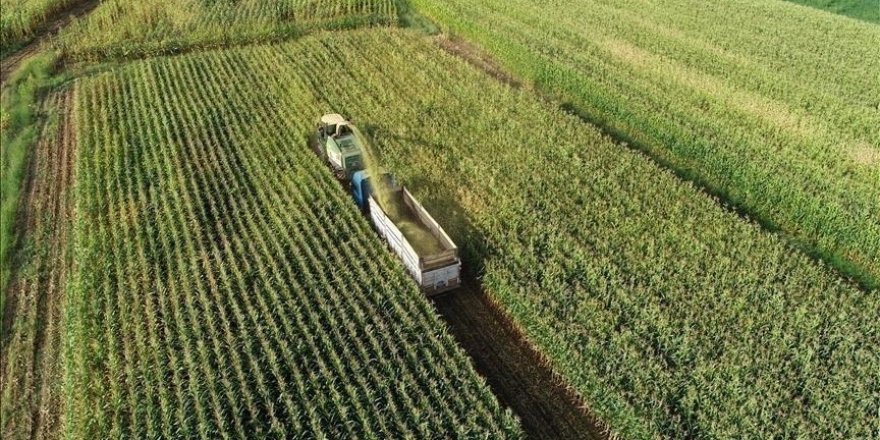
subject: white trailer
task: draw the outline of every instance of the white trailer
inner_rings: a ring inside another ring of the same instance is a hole
[[[406,188],[399,188],[393,196],[400,198],[400,206],[409,210],[412,218],[417,220],[437,241],[441,250],[427,255],[419,255],[413,246],[401,230],[384,211],[372,195],[368,199],[370,217],[375,227],[391,248],[401,259],[411,275],[417,282],[425,293],[430,296],[451,290],[459,287],[461,264],[458,254],[458,249],[446,233],[424,208],[410,193]]]

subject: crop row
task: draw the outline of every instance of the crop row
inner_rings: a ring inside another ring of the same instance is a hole
[[[126,58],[178,52],[197,47],[209,47],[274,40],[297,35],[316,29],[332,29],[376,25],[389,25],[397,22],[397,11],[393,0],[249,0],[233,1],[187,0],[183,1],[151,0],[136,2],[121,0],[104,1],[91,15],[66,29],[61,35],[59,46],[65,55],[80,60],[98,60],[110,58]]]
[[[66,346],[66,432],[73,438],[131,437],[136,438],[423,438],[436,437],[491,438],[520,435],[516,420],[501,408],[424,299],[317,157],[305,146],[305,137],[318,111],[305,78],[275,76],[283,53],[265,48],[253,55],[266,62],[258,64],[236,52],[138,62],[112,72],[76,81],[79,148],[75,241],[78,269],[68,300]],[[266,93],[267,89],[285,96],[284,106]]]
[[[615,136],[648,152],[654,158],[723,197],[773,229],[779,229],[803,247],[870,287],[880,283],[880,126],[880,82],[876,81],[880,66],[880,27],[780,2],[749,0],[715,4],[695,0],[559,1],[548,7],[525,1],[414,0],[411,4],[443,27],[473,41],[517,75],[556,96]]]
[[[878,387],[880,329],[873,315],[879,307],[877,291],[861,291],[772,234],[726,210],[719,203],[642,156],[612,143],[594,128],[541,102],[528,92],[508,89],[411,33],[398,31],[360,31],[305,39],[295,44],[231,51],[247,76],[227,76],[232,83],[262,84],[250,105],[282,112],[297,105],[299,93],[310,90],[315,114],[334,109],[353,116],[379,153],[381,162],[411,188],[461,247],[466,267],[481,276],[485,287],[597,415],[625,438],[671,437],[774,438],[870,437]],[[208,59],[220,55],[207,53],[191,59]]]
[[[274,435],[295,435],[297,426],[317,427],[345,437],[349,425],[360,435],[408,429],[420,436],[412,421],[433,413],[440,430],[478,425],[458,422],[464,413],[508,427],[483,388],[463,381],[475,391],[442,394],[450,410],[435,409],[434,392],[410,404],[411,390],[377,400],[399,408],[384,417],[341,406],[333,400],[358,384],[340,389],[326,383],[364,371],[404,369],[418,385],[426,375],[443,383],[457,371],[469,371],[457,349],[427,350],[411,340],[430,336],[449,342],[420,298],[316,159],[304,152],[313,116],[333,110],[354,116],[377,150],[384,166],[398,174],[461,246],[467,268],[480,276],[492,295],[597,416],[625,438],[670,437],[870,437],[878,384],[880,330],[872,314],[879,308],[877,292],[857,289],[779,238],[725,210],[714,200],[642,156],[612,143],[593,128],[522,91],[506,88],[410,32],[386,30],[323,34],[276,46],[258,46],[140,62],[78,83],[81,144],[78,248],[84,262],[70,311],[68,411],[73,433],[124,429],[158,433],[232,432],[264,426]],[[399,322],[421,330],[390,338]],[[387,375],[363,378],[366,390]],[[335,362],[356,355],[333,375]],[[99,406],[102,396],[113,396],[113,404]],[[91,411],[103,422],[88,426]],[[277,406],[268,398],[279,388]],[[347,340],[346,324],[357,336]]]
[[[73,0],[4,0],[3,6],[0,10],[0,53],[4,54],[26,39],[30,38],[38,27],[43,24],[50,15],[73,3]]]

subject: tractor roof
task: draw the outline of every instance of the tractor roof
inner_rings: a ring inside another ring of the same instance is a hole
[[[321,123],[328,125],[336,125],[348,122],[344,117],[339,114],[326,114],[321,117]]]

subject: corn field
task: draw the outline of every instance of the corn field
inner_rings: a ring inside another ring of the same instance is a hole
[[[470,437],[517,436],[516,423],[498,408],[426,304],[306,143],[314,117],[333,110],[354,116],[385,164],[414,192],[462,248],[465,264],[598,417],[624,438],[862,438],[871,436],[877,407],[880,330],[874,315],[880,307],[877,292],[860,290],[774,235],[722,208],[719,203],[642,156],[619,147],[592,127],[525,92],[503,86],[409,31],[360,31],[310,36],[294,42],[143,61],[77,81],[80,151],[75,246],[81,262],[70,301],[66,342],[67,430],[75,436],[236,436],[254,431],[268,436],[405,437],[447,432]]]
[[[74,0],[3,0],[2,8],[0,8],[0,52],[4,53],[32,36],[35,30],[52,14],[71,4]]]
[[[335,38],[329,34],[292,44],[143,61],[77,80],[75,87],[79,149],[73,246],[78,264],[68,297],[65,342],[65,435],[72,438],[497,438],[521,436],[517,420],[500,406],[425,299],[372,230],[327,169],[305,144],[322,104],[311,93],[329,66],[317,63],[350,46],[384,47],[384,33]]]
[[[548,5],[525,1],[413,0],[413,6],[443,27],[477,44],[514,73],[557,97],[616,137],[630,143],[743,210],[771,230],[781,230],[809,253],[815,254],[868,287],[880,286],[880,140],[880,27],[779,1],[744,0],[717,2],[656,0],[644,1],[561,0]]]
[[[177,52],[203,47],[212,47],[275,40],[298,35],[317,29],[333,29],[375,25],[381,26],[394,24],[398,21],[394,0],[246,0],[236,1],[190,0],[170,2],[166,0],[150,0],[135,2],[124,0],[107,0],[90,16],[67,29],[60,38],[59,47],[66,56],[79,60],[95,60],[138,57]]]

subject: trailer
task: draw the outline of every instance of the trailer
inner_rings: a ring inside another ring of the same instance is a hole
[[[442,228],[408,190],[393,183],[393,178],[386,174],[380,177],[386,182],[388,204],[391,203],[395,212],[387,212],[374,195],[367,171],[358,171],[352,175],[352,195],[358,205],[366,211],[374,227],[404,264],[410,274],[419,285],[423,292],[430,296],[449,291],[460,286],[461,261],[458,255],[458,248]]]

